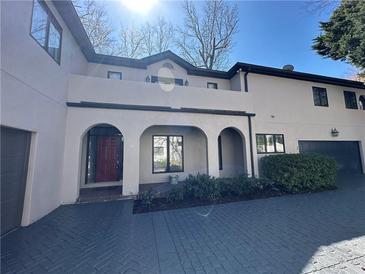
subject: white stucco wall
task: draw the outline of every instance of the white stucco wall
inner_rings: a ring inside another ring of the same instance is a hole
[[[190,126],[199,128],[204,132],[207,137],[208,169],[208,173],[213,176],[219,176],[218,151],[217,138],[221,131],[227,127],[233,127],[239,130],[244,136],[248,136],[248,128],[247,117],[239,116],[218,115],[189,113],[172,113],[152,111],[117,110],[109,109],[77,108],[71,107],[68,109],[65,145],[65,153],[62,192],[62,203],[74,203],[79,195],[81,164],[81,155],[82,137],[87,130],[94,125],[102,123],[107,123],[114,126],[120,130],[124,138],[124,150],[123,195],[134,195],[138,193],[140,181],[140,139],[143,132],[148,128],[154,125],[167,126]],[[149,164],[145,166],[151,171],[151,161],[148,160]],[[247,164],[247,170],[252,170],[249,161]],[[246,150],[246,158],[249,159],[249,150]]]
[[[22,224],[27,225],[55,209],[60,203],[60,195],[63,159],[65,126],[67,109],[65,105],[67,94],[68,81],[69,73],[86,73],[86,63],[71,35],[51,3],[46,2],[63,29],[62,38],[61,65],[57,64],[48,54],[29,34],[31,21],[33,1],[1,1],[1,125],[32,131],[32,140]]]
[[[166,59],[147,66],[147,69],[141,69],[125,67],[93,63],[89,63],[87,73],[88,76],[96,77],[107,78],[107,72],[110,71],[122,72],[123,80],[134,81],[138,81],[145,82],[147,76],[151,77],[151,75],[158,76],[161,69],[165,63],[169,63],[174,67],[170,71],[173,78],[183,79],[184,81],[188,79],[189,86],[194,87],[207,88],[207,82],[213,82],[218,84],[218,89],[231,90],[231,84],[230,80],[217,78],[196,76],[192,75],[188,75],[186,70],[170,60]]]
[[[177,108],[184,107],[224,110],[250,111],[252,108],[250,101],[251,93],[233,91],[229,90],[215,90],[204,88],[176,86],[170,91],[164,90],[159,84],[155,84],[124,80],[122,81],[118,80],[101,78],[78,75],[72,75],[70,79],[68,101],[73,102],[85,101],[111,103],[143,105],[168,106]]]
[[[273,133],[284,134],[285,142],[285,148],[287,153],[299,153],[298,140],[361,141],[361,154],[365,155],[365,110],[356,109],[346,109],[343,92],[344,90],[356,92],[358,99],[360,95],[365,95],[365,90],[344,87],[312,82],[295,80],[254,74],[248,74],[249,92],[253,94],[252,101],[252,111],[257,114],[253,119],[255,133]],[[327,94],[329,107],[314,106],[312,90],[312,86],[327,88]],[[331,128],[336,128],[341,134],[337,137],[331,137]]]
[[[173,175],[175,174],[179,176],[179,180],[183,180],[188,174],[207,173],[207,144],[205,135],[200,129],[193,127],[160,126],[153,126],[144,131],[140,139],[140,184],[169,182],[169,175]],[[179,135],[183,136],[183,154],[184,170],[183,172],[169,173],[152,173],[152,142],[153,135]]]

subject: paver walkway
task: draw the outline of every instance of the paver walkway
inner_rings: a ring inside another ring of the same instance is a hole
[[[290,196],[233,203],[221,205],[133,215],[131,214],[132,206],[131,201],[122,201],[62,206],[44,218],[27,228],[22,228],[2,238],[1,269],[2,273],[156,273],[351,273],[365,273],[365,202],[365,176],[353,177],[343,180],[338,190],[312,194]]]

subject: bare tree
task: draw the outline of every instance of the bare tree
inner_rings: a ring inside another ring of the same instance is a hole
[[[185,14],[185,23],[182,28],[178,28],[179,36],[176,40],[176,44],[182,56],[187,60],[196,66],[211,69],[221,69],[226,67],[230,51],[233,45],[233,35],[237,32],[239,19],[236,5],[230,6],[230,4],[222,0],[208,1],[202,3],[203,9],[198,12],[193,1],[185,1],[183,7]]]
[[[118,38],[118,55],[125,57],[134,58],[138,58],[142,56],[143,54],[143,44],[145,39],[145,35],[140,28],[139,28],[131,26],[126,27],[122,23],[120,29],[120,34]]]
[[[365,83],[365,71],[362,70],[358,68],[350,68],[345,74],[345,78],[346,78],[350,80],[358,81],[363,82]]]
[[[171,23],[166,21],[163,17],[158,17],[157,21],[153,22],[154,23],[148,22],[142,26],[141,31],[144,37],[143,46],[143,54],[148,56],[165,51],[171,48],[173,40],[174,31],[174,27]]]
[[[321,15],[323,14],[327,15],[331,13],[340,3],[342,1],[338,0],[311,0],[313,1],[309,1],[303,2],[304,6],[304,11],[309,14],[317,14]]]
[[[111,55],[115,54],[115,42],[112,38],[112,34],[113,30],[109,22],[105,7],[100,0],[100,2],[93,0],[74,0],[73,2],[82,23],[94,48],[96,52]]]

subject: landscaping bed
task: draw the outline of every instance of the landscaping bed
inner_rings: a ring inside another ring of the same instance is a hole
[[[214,202],[205,200],[200,200],[188,199],[179,201],[171,202],[165,197],[158,198],[154,198],[151,204],[147,205],[140,199],[135,200],[134,203],[133,213],[135,214],[148,212],[152,212],[166,210],[170,210],[182,208],[186,208],[216,204],[223,204],[227,203],[243,201],[247,200],[260,199],[285,195],[285,193],[283,193],[272,191],[273,192],[262,193],[258,193],[254,195],[242,197],[224,197],[219,200]]]
[[[225,203],[264,198],[293,194],[317,192],[336,188],[335,182],[336,178],[336,164],[334,160],[320,155],[302,154],[284,154],[267,156],[262,159],[262,164],[263,178],[254,178],[243,175],[232,178],[215,178],[205,174],[190,175],[180,184],[162,196],[152,190],[141,192],[136,201],[135,199],[133,213],[139,213],[157,211],[199,206]]]

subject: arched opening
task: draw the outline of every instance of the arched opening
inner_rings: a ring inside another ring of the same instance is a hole
[[[359,101],[360,109],[365,110],[365,95],[361,95],[359,98]]]
[[[245,140],[243,135],[235,128],[230,127],[222,130],[218,137],[218,151],[219,163],[220,177],[233,177],[244,174],[247,174],[247,170],[245,148]]]
[[[190,174],[207,173],[208,169],[207,160],[207,139],[205,133],[199,128],[191,126],[162,126],[157,125],[147,128],[140,137],[140,192],[153,185],[155,188],[157,183],[165,183],[169,182],[171,176],[177,175],[179,182]]]
[[[81,188],[121,185],[123,176],[123,135],[117,128],[108,124],[99,124],[90,128],[84,135],[82,141],[81,174]]]

